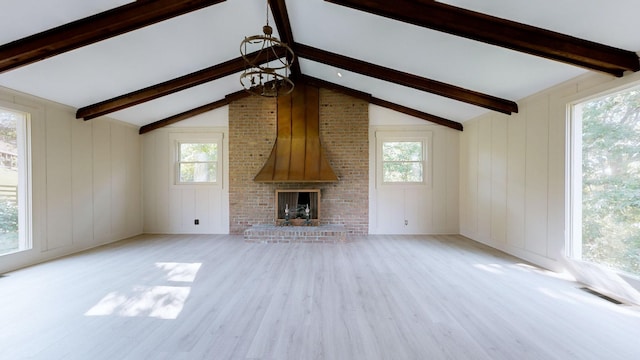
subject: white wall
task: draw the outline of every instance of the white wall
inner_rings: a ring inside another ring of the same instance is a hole
[[[457,234],[459,226],[458,221],[458,200],[459,142],[460,132],[394,111],[374,105],[369,105],[370,124],[369,199],[369,233],[374,234]],[[403,131],[416,132],[425,131],[431,133],[431,185],[426,187],[397,187],[393,186],[381,187],[376,186],[376,138],[374,134],[378,131]],[[408,226],[404,225],[404,219],[408,219]]]
[[[141,161],[140,141],[137,128],[123,123],[102,118],[86,122],[75,118],[75,109],[0,87],[0,102],[3,106],[31,113],[32,177],[33,249],[0,257],[0,272],[29,265],[140,234],[142,230]]]
[[[567,104],[623,85],[640,78],[637,73],[620,79],[598,74],[588,74],[525,99],[518,102],[520,112],[510,116],[492,113],[464,123],[464,130],[460,139],[460,234],[502,250],[542,266],[559,271],[564,269],[563,261],[565,245],[566,213],[565,201],[566,193],[565,168],[567,124]]]
[[[155,130],[143,135],[144,219],[144,233],[190,233],[229,234],[228,163],[228,106],[221,108],[178,123],[173,126]],[[172,163],[170,152],[172,146],[170,139],[171,135],[180,133],[188,134],[223,133],[223,178],[221,186],[197,186],[177,187],[172,184]],[[200,225],[194,225],[194,219],[199,219]]]

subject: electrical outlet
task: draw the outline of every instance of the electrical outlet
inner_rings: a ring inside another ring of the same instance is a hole
[[[194,222],[195,225],[199,225],[199,219],[195,219]]]
[[[404,223],[405,226],[408,226],[408,220],[405,220]]]

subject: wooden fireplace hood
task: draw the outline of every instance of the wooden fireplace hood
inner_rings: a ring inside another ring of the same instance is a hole
[[[274,146],[268,159],[259,173],[255,176],[254,181],[259,182],[336,182],[338,179],[324,155],[319,136],[319,88],[304,84],[296,84],[293,92],[285,96],[279,96],[277,100],[277,136]]]

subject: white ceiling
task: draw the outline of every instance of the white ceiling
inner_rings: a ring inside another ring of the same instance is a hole
[[[266,17],[266,0],[228,0],[219,4],[17,69],[0,74],[0,85],[78,108],[86,106],[181,76],[238,57],[240,41],[246,36],[260,33]],[[321,0],[286,0],[295,42],[506,99],[515,101],[584,73],[584,69],[465,39],[358,11]],[[632,51],[640,51],[640,0],[449,0],[442,2]],[[304,74],[369,93],[376,97],[461,123],[484,113],[486,109],[364,76],[301,58],[300,65]],[[59,0],[55,1],[27,0],[6,0],[1,3],[0,24],[4,24],[0,33],[0,45],[128,3],[120,0]],[[224,78],[108,115],[113,118],[142,126],[220,99],[241,89],[238,73]]]

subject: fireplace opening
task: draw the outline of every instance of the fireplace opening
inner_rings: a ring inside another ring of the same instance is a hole
[[[320,189],[310,189],[288,190],[276,190],[275,202],[276,218],[276,225],[309,226],[318,226],[320,221]]]

